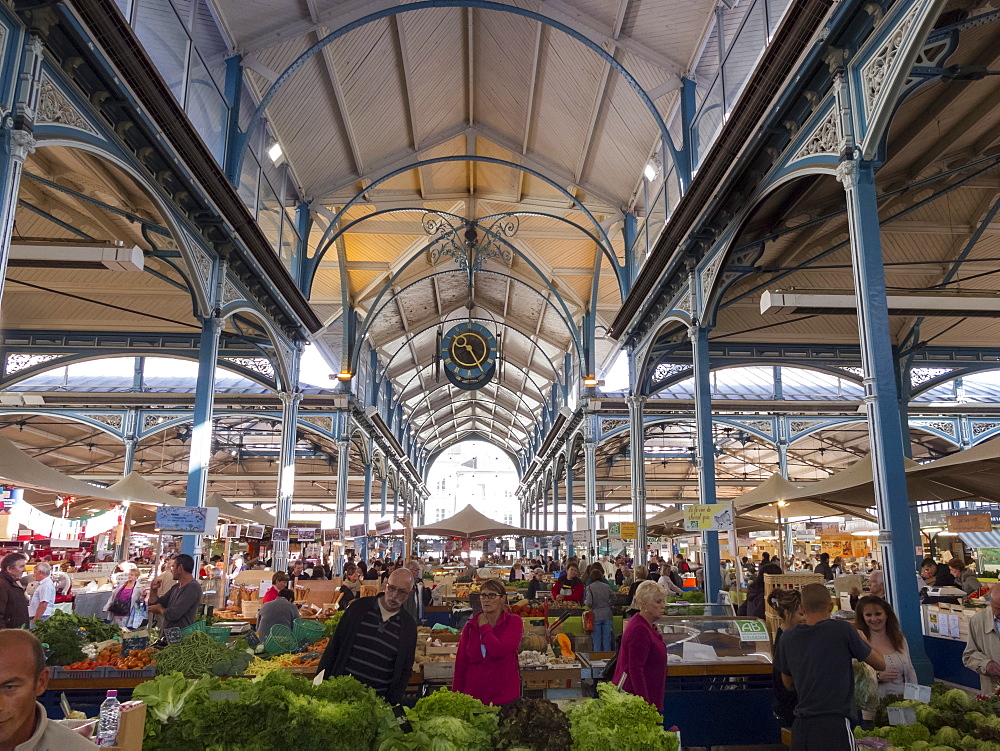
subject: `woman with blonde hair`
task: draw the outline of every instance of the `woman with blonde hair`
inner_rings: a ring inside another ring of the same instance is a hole
[[[622,689],[643,698],[662,712],[664,703],[665,681],[667,670],[667,651],[661,635],[652,624],[663,615],[665,595],[663,588],[653,581],[644,581],[637,587],[633,602],[639,613],[630,619],[623,633],[613,680],[617,685],[625,675]]]

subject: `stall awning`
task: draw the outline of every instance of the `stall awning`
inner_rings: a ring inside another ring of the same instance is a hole
[[[480,538],[519,535],[541,536],[563,534],[557,531],[551,531],[527,529],[516,527],[498,522],[484,515],[468,504],[466,507],[454,515],[441,521],[418,527],[413,528],[414,534],[454,537]]]
[[[988,532],[964,532],[960,533],[960,537],[967,546],[974,548],[1000,548],[1000,531],[995,530]]]
[[[73,495],[82,498],[95,498],[119,503],[124,499],[111,488],[100,488],[77,479],[67,476],[35,459],[19,449],[8,439],[0,436],[0,478],[14,486],[27,487],[66,496]]]

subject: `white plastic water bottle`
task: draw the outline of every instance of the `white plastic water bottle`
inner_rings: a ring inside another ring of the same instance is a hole
[[[120,718],[120,703],[117,698],[117,690],[108,690],[106,700],[101,704],[97,733],[97,745],[101,747],[112,747],[116,745]]]

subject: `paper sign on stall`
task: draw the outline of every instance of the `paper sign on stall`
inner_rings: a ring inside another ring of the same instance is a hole
[[[712,646],[689,641],[685,641],[683,644],[682,659],[687,660],[702,660],[713,661],[717,659],[717,654],[715,650]]]
[[[694,504],[684,509],[684,523],[686,531],[727,530],[733,527],[734,517],[731,504]]]
[[[929,703],[931,699],[931,687],[910,683],[904,683],[904,699],[915,700],[924,703]]]
[[[890,725],[912,725],[916,724],[915,708],[911,707],[897,707],[889,706],[887,709],[888,720]]]

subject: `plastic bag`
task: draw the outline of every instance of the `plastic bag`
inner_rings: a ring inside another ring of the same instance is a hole
[[[876,671],[866,663],[853,660],[855,699],[860,710],[876,710],[879,700],[878,691],[878,681]]]

